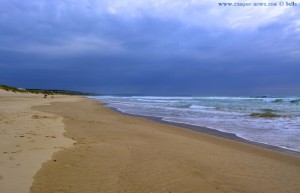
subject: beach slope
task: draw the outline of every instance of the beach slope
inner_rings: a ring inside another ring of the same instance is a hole
[[[58,102],[45,106],[37,106],[32,109],[64,117],[66,136],[76,142],[74,146],[55,153],[50,161],[46,162],[36,175],[30,193],[51,193],[55,192],[84,193],[90,192],[95,193],[177,193],[213,192],[244,193],[280,193],[289,192],[293,193],[300,192],[300,157],[289,155],[234,141],[215,137],[174,126],[158,123],[141,118],[122,114],[111,110],[92,100],[86,99],[79,102]]]

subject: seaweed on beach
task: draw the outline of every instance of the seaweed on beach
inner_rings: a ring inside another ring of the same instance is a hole
[[[265,111],[267,112],[259,113],[254,113],[250,114],[251,117],[258,118],[272,118],[283,117],[280,115],[276,114],[269,111]]]

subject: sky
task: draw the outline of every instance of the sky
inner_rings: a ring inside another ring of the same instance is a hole
[[[32,0],[0,0],[0,83],[25,88],[63,89],[104,94],[178,95],[217,96],[259,96],[263,95],[290,96],[300,96],[300,2],[293,6],[288,6],[285,1],[279,5],[278,1],[267,1],[263,0],[254,2],[278,3],[278,6],[221,6],[217,3],[236,2],[253,2],[255,1],[176,0]]]

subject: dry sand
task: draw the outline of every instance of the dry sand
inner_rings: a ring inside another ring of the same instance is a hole
[[[50,105],[50,102],[67,101],[76,101],[81,100],[77,97],[71,97],[55,96],[55,98],[50,98],[44,99],[43,95],[27,94],[8,92],[0,89],[0,193],[28,193],[33,181],[33,177],[41,167],[43,163],[50,159],[53,153],[72,145],[74,141],[63,136],[64,130],[63,118],[57,115],[37,111],[31,109],[32,106],[41,105]]]
[[[52,160],[46,162],[36,175],[30,193],[152,193],[213,193],[217,192],[238,193],[300,193],[300,157],[289,155],[234,141],[219,138],[173,126],[154,122],[140,118],[121,114],[102,106],[97,102],[86,99],[79,102],[57,102],[47,106],[34,107],[28,119],[39,111],[46,112],[39,115],[64,117],[64,121],[67,137],[76,141],[74,146],[54,153]],[[27,137],[32,136],[21,130],[17,130],[18,134],[11,135],[12,140],[21,140],[18,136],[23,135]],[[10,156],[18,155],[11,152],[8,154],[4,154],[6,161],[16,164],[21,163],[9,160]],[[54,129],[55,122],[52,126],[39,125],[40,129],[46,126],[50,129]],[[31,155],[32,160],[39,159],[39,154]],[[59,141],[66,141],[61,136]],[[11,164],[11,167],[21,167],[15,165]],[[41,123],[36,122],[36,127]],[[51,119],[49,123],[57,119]],[[59,129],[61,124],[57,122]],[[40,119],[44,121],[49,119]]]

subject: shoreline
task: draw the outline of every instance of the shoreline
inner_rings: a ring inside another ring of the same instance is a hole
[[[266,193],[298,192],[300,188],[300,158],[298,157],[236,141],[205,134],[184,128],[131,115],[120,113],[105,106],[98,101],[90,99],[85,99],[79,102],[60,102],[54,103],[50,106],[39,106],[34,109],[44,112],[51,113],[64,117],[65,128],[67,137],[76,141],[72,147],[54,153],[51,160],[47,161],[34,177],[34,182],[31,187],[31,193],[71,192],[76,193],[88,192],[111,193],[146,193],[153,192],[157,193],[182,192],[238,193],[240,192],[249,193],[257,192]]]
[[[159,117],[145,116],[126,113],[119,110],[117,108],[106,106],[109,103],[102,103],[101,101],[95,100],[96,101],[110,109],[119,113],[135,117],[140,117],[149,120],[164,124],[176,126],[186,129],[216,137],[224,139],[227,139],[247,144],[273,151],[290,155],[300,157],[300,152],[293,150],[281,147],[271,145],[263,143],[253,141],[240,137],[233,133],[229,133],[210,128],[199,126],[191,125],[189,124],[172,122],[163,120],[163,118]]]

